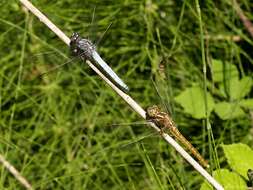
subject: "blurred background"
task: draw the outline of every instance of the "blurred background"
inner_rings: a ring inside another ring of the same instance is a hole
[[[35,189],[201,189],[211,189],[204,182],[203,178],[173,149],[167,144],[103,81],[82,61],[72,57],[68,47],[51,31],[16,0],[3,1],[0,5],[0,153],[22,173]],[[131,88],[129,93],[143,108],[155,104],[171,114],[179,129],[210,163],[210,171],[225,171],[237,179],[227,178],[224,186],[239,181],[243,190],[250,183],[245,172],[252,164],[253,154],[250,148],[253,143],[253,126],[252,71],[253,59],[252,54],[253,36],[249,33],[250,27],[243,19],[242,14],[252,21],[252,2],[247,0],[238,3],[230,1],[202,1],[182,0],[178,1],[152,0],[141,1],[135,0],[116,1],[80,0],[42,0],[31,2],[70,37],[73,32],[78,32],[96,44],[97,50],[103,58],[125,82]],[[23,189],[22,185],[1,165],[0,189]],[[241,174],[233,164],[243,163],[247,165]],[[53,68],[70,60],[70,63],[52,72],[48,72]],[[241,146],[247,149],[247,153],[241,153]],[[232,158],[228,155],[233,149]],[[196,10],[200,6],[201,14]]]

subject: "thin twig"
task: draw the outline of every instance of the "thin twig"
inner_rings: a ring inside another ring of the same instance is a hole
[[[217,35],[211,35],[213,36],[209,35],[206,35],[203,37],[207,40],[220,41],[224,41],[222,40],[226,41],[229,41],[238,42],[242,40],[242,38],[238,35],[225,35],[219,34]]]
[[[161,132],[161,136],[178,151],[181,155],[183,157],[202,175],[205,179],[217,189],[219,190],[223,190],[223,188],[216,180],[191,157],[176,141],[167,134]],[[118,95],[122,97],[123,100],[127,102],[132,109],[136,112],[144,119],[146,119],[146,113],[142,107],[133,99],[130,96],[123,92],[112,83],[93,65],[88,61],[86,61],[89,66],[111,87]],[[20,0],[21,3],[25,6],[47,26],[54,32],[56,33],[60,39],[62,39],[69,47],[70,39],[58,28],[44,15],[35,7],[27,0]],[[160,128],[155,125],[155,124],[151,122],[147,122],[157,131],[160,132]]]
[[[234,7],[236,11],[236,12],[240,18],[243,23],[243,24],[248,32],[253,39],[253,25],[252,23],[248,18],[243,12],[243,11],[240,7],[236,0],[234,0],[233,3]]]
[[[27,189],[31,190],[33,189],[29,182],[23,177],[17,169],[13,166],[0,154],[0,161],[7,170],[11,173],[12,173],[15,178]]]

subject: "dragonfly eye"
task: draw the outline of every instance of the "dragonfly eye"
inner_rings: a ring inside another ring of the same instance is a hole
[[[72,38],[70,38],[72,42],[74,42],[78,40],[79,36],[79,34],[75,32],[74,32],[71,37]]]

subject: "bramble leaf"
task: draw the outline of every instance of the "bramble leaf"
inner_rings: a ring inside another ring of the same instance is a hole
[[[244,99],[240,101],[239,104],[240,106],[248,109],[253,109],[253,99]]]
[[[188,88],[178,95],[175,99],[175,101],[181,105],[184,109],[185,112],[189,114],[193,117],[197,119],[204,118],[206,117],[206,112],[205,103],[204,92],[199,86],[195,86],[195,87]],[[214,107],[214,102],[212,97],[210,93],[208,91],[206,95],[207,101],[207,116],[209,116],[212,111]]]
[[[247,178],[247,173],[248,169],[253,169],[253,150],[248,146],[244,144],[240,143],[236,144],[226,145],[222,145],[222,146],[223,149],[228,162],[231,168],[246,178]]]
[[[226,80],[234,78],[237,79],[239,78],[239,74],[237,69],[235,65],[234,64],[230,64],[226,62],[224,64],[221,60],[213,59],[212,60],[212,77],[214,82],[222,82]]]
[[[237,174],[226,169],[222,169],[214,171],[213,175],[216,180],[222,185],[225,190],[243,190],[247,189],[247,186],[245,181]],[[202,183],[200,190],[213,190],[213,189],[211,185],[205,181],[205,182]]]
[[[252,80],[251,77],[244,77],[239,81],[237,80],[231,81],[230,85],[230,89],[229,93],[232,100],[236,100],[240,99],[244,97],[250,92],[252,84]]]
[[[215,109],[214,110],[215,112],[220,118],[224,120],[237,118],[241,117],[245,114],[243,110],[240,108],[239,104],[226,102],[220,102],[215,105]]]

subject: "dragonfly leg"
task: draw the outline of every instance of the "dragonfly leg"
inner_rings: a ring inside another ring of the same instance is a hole
[[[165,133],[165,131],[166,127],[161,127],[159,133],[161,136]]]

